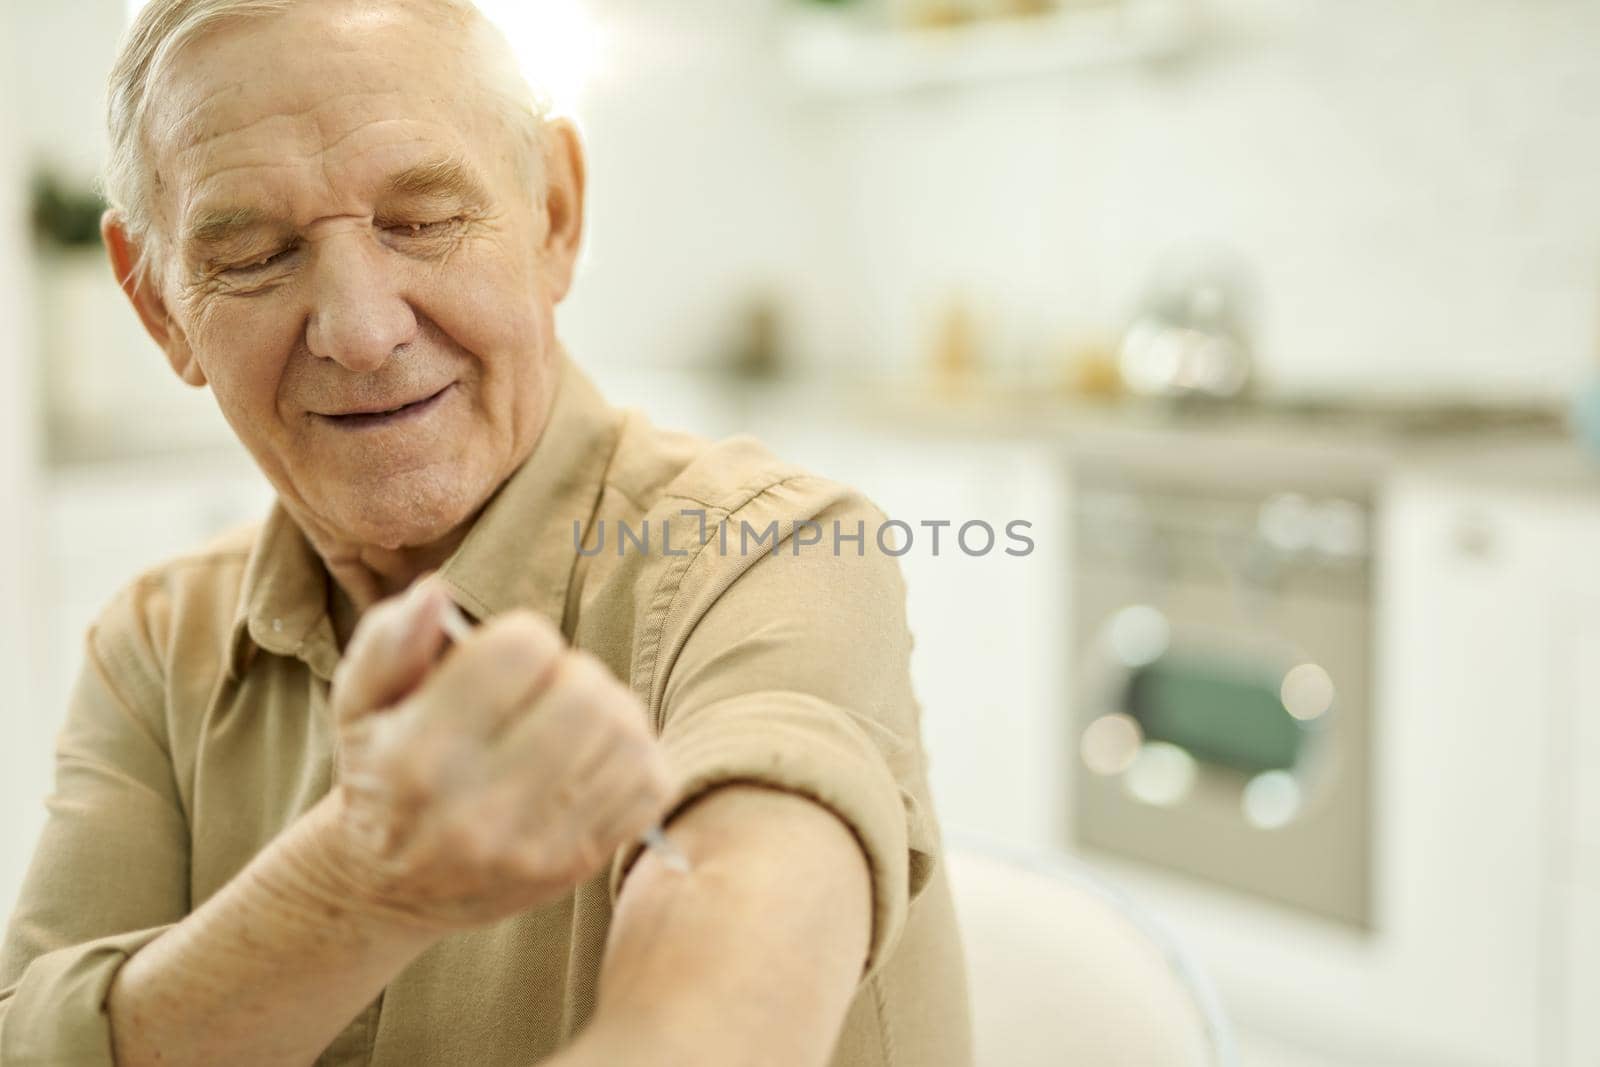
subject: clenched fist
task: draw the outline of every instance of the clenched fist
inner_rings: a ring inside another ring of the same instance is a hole
[[[332,703],[338,727],[340,812],[336,822],[341,864],[369,907],[428,928],[446,930],[482,925],[558,897],[597,872],[615,850],[661,820],[674,795],[673,784],[638,700],[592,655],[567,647],[556,628],[530,611],[494,617],[449,651],[442,621],[446,593],[426,578],[406,594],[367,611],[333,680]]]

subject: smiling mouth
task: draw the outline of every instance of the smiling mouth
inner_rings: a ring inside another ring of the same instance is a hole
[[[353,430],[383,427],[409,421],[422,415],[436,406],[443,397],[452,387],[452,383],[427,397],[386,411],[337,415],[318,414],[318,418],[339,428]]]

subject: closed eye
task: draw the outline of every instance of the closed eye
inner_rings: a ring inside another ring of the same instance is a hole
[[[251,262],[228,267],[223,270],[224,274],[236,276],[245,276],[262,272],[281,261],[294,252],[297,246],[289,245],[276,252]]]
[[[437,235],[448,231],[463,221],[461,216],[430,222],[391,222],[382,224],[383,228],[390,233],[402,237],[424,237]]]

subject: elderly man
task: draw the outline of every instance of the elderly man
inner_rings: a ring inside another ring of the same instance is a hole
[[[503,41],[464,0],[153,0],[130,34],[113,75],[105,245],[128,298],[183,380],[208,387],[278,494],[268,519],[137,577],[97,618],[60,746],[51,814],[0,959],[0,1063],[10,1064],[739,1065],[956,1065],[969,1060],[961,963],[925,780],[898,571],[874,541],[881,515],[855,493],[777,461],[747,438],[710,445],[609,407],[556,343],[552,311],[568,290],[583,228],[585,169],[575,131],[533,109]],[[693,866],[684,874],[636,842],[659,821]],[[478,624],[458,643],[444,633],[451,600]],[[737,531],[778,532],[741,551]]]

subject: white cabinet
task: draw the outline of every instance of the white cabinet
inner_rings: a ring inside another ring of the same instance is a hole
[[[1393,928],[1405,941],[1423,936],[1435,961],[1427,968],[1435,980],[1416,988],[1416,998],[1434,1000],[1442,1033],[1475,1034],[1504,1057],[1489,1062],[1546,1067],[1597,1067],[1600,1063],[1600,817],[1600,523],[1600,495],[1470,487],[1421,477],[1397,482],[1391,495],[1386,617],[1386,714],[1378,748],[1387,800],[1381,816]]]
[[[1525,1067],[1549,1063],[1541,1058],[1546,868],[1548,848],[1546,766],[1552,729],[1549,665],[1549,563],[1555,528],[1545,502],[1418,477],[1396,479],[1387,495],[1380,605],[1379,715],[1376,732],[1379,941],[1395,1002],[1385,1011],[1392,1029],[1448,1062]]]
[[[1574,508],[1561,516],[1549,563],[1552,572],[1549,610],[1552,638],[1549,653],[1554,723],[1550,749],[1549,784],[1550,879],[1548,897],[1549,914],[1551,1062],[1566,1067],[1600,1067],[1600,576],[1594,560],[1600,539],[1600,507]]]
[[[1556,926],[1562,935],[1556,939],[1553,978],[1556,987],[1553,1002],[1558,1008],[1553,1044],[1556,1058],[1551,1061],[1567,1067],[1600,1067],[1600,886],[1592,882],[1569,881],[1555,886]]]

